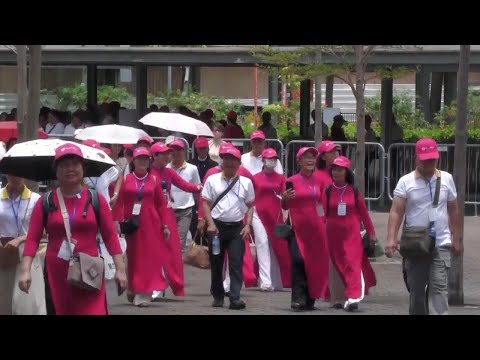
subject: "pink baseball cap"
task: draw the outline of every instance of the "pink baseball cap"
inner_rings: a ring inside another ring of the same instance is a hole
[[[171,150],[168,146],[161,142],[156,142],[158,143],[153,144],[150,150],[151,154],[161,153],[170,152]]]
[[[136,148],[133,153],[133,159],[140,156],[146,156],[150,157],[151,155],[149,151],[149,150],[144,147],[138,147],[140,148]]]
[[[337,148],[337,146],[334,142],[330,141],[326,140],[328,141],[322,141],[318,149],[318,155],[321,155],[325,153],[328,153],[333,150]]]
[[[142,141],[147,142],[151,145],[153,144],[153,139],[149,136],[144,136],[138,139],[137,144]]]
[[[434,159],[439,159],[439,154],[437,144],[434,139],[428,138],[423,138],[419,140],[418,140],[416,144],[416,155],[420,161]]]
[[[88,139],[82,142],[83,145],[97,149],[102,149],[101,145],[96,140]]]
[[[316,157],[318,155],[318,151],[313,147],[302,147],[297,153],[296,158],[297,160],[301,158],[305,153],[310,153]]]
[[[257,130],[255,131],[253,131],[250,136],[250,140],[259,139],[265,140],[265,136],[263,132],[264,131]]]
[[[206,138],[202,137],[198,137],[195,141],[194,145],[196,149],[203,148],[208,148],[209,146],[208,140]]]
[[[55,155],[54,160],[56,161],[61,158],[65,156],[70,155],[77,156],[83,159],[84,159],[84,156],[81,150],[77,145],[69,143],[60,146],[55,149]]]
[[[227,142],[224,142],[220,145],[219,150],[219,154],[221,154],[223,150],[224,151],[229,148],[234,147],[231,143]]]
[[[182,149],[186,148],[185,147],[184,143],[183,141],[179,139],[176,139],[167,145],[170,147],[178,147]]]
[[[224,151],[220,150],[219,154],[221,158],[226,155],[230,155],[236,158],[241,161],[241,154],[239,150],[232,146],[225,148],[222,150]]]
[[[268,148],[264,150],[263,150],[262,154],[262,158],[269,159],[275,159],[273,158],[279,159],[277,152],[272,148]]]
[[[333,161],[332,165],[345,168],[350,169],[351,165],[351,163],[349,159],[343,156],[339,156]]]

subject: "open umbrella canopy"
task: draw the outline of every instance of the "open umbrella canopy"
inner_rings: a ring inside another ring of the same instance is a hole
[[[75,139],[82,140],[88,140],[90,139],[95,140],[100,143],[113,144],[136,144],[139,139],[148,135],[145,131],[131,127],[113,124],[114,125],[104,125],[91,127],[81,130],[75,135]]]
[[[214,137],[210,128],[203,122],[178,113],[171,113],[151,112],[138,121],[146,125],[162,129],[169,131],[178,132],[200,136]]]
[[[84,145],[57,139],[43,139],[19,143],[13,146],[3,157],[0,161],[0,173],[21,177],[30,180],[37,181],[56,180],[56,175],[53,168],[55,149],[63,144],[70,143],[80,147],[85,160],[85,177],[98,177],[111,167],[115,166],[115,162],[102,150],[89,147]]]

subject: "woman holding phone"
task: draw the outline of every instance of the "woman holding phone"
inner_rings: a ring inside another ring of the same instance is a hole
[[[322,206],[321,199],[325,186],[323,182],[318,182],[313,175],[315,168],[315,162],[318,152],[314,147],[303,147],[298,152],[296,157],[300,169],[299,173],[287,179],[286,190],[282,197],[282,207],[286,210],[290,210],[291,222],[293,228],[294,236],[289,240],[289,245],[292,267],[292,289],[291,308],[295,311],[305,311],[314,310],[315,299],[326,298],[328,286],[328,266],[329,258],[324,220],[324,212]]]

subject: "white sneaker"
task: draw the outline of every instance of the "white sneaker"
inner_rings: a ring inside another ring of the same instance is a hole
[[[136,294],[133,303],[134,305],[140,307],[147,307],[150,305],[151,299],[151,295],[149,294]]]

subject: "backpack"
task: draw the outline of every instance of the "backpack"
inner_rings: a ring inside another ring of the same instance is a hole
[[[94,211],[97,224],[99,224],[99,217],[100,219],[99,210],[99,197],[97,191],[89,188],[88,191],[88,198],[82,213],[82,217],[86,217],[89,205],[91,204]],[[53,201],[53,193],[54,192],[50,191],[44,195],[42,200],[42,204],[43,220],[45,230],[47,225],[48,219],[48,214],[51,212],[56,210],[57,208]]]

